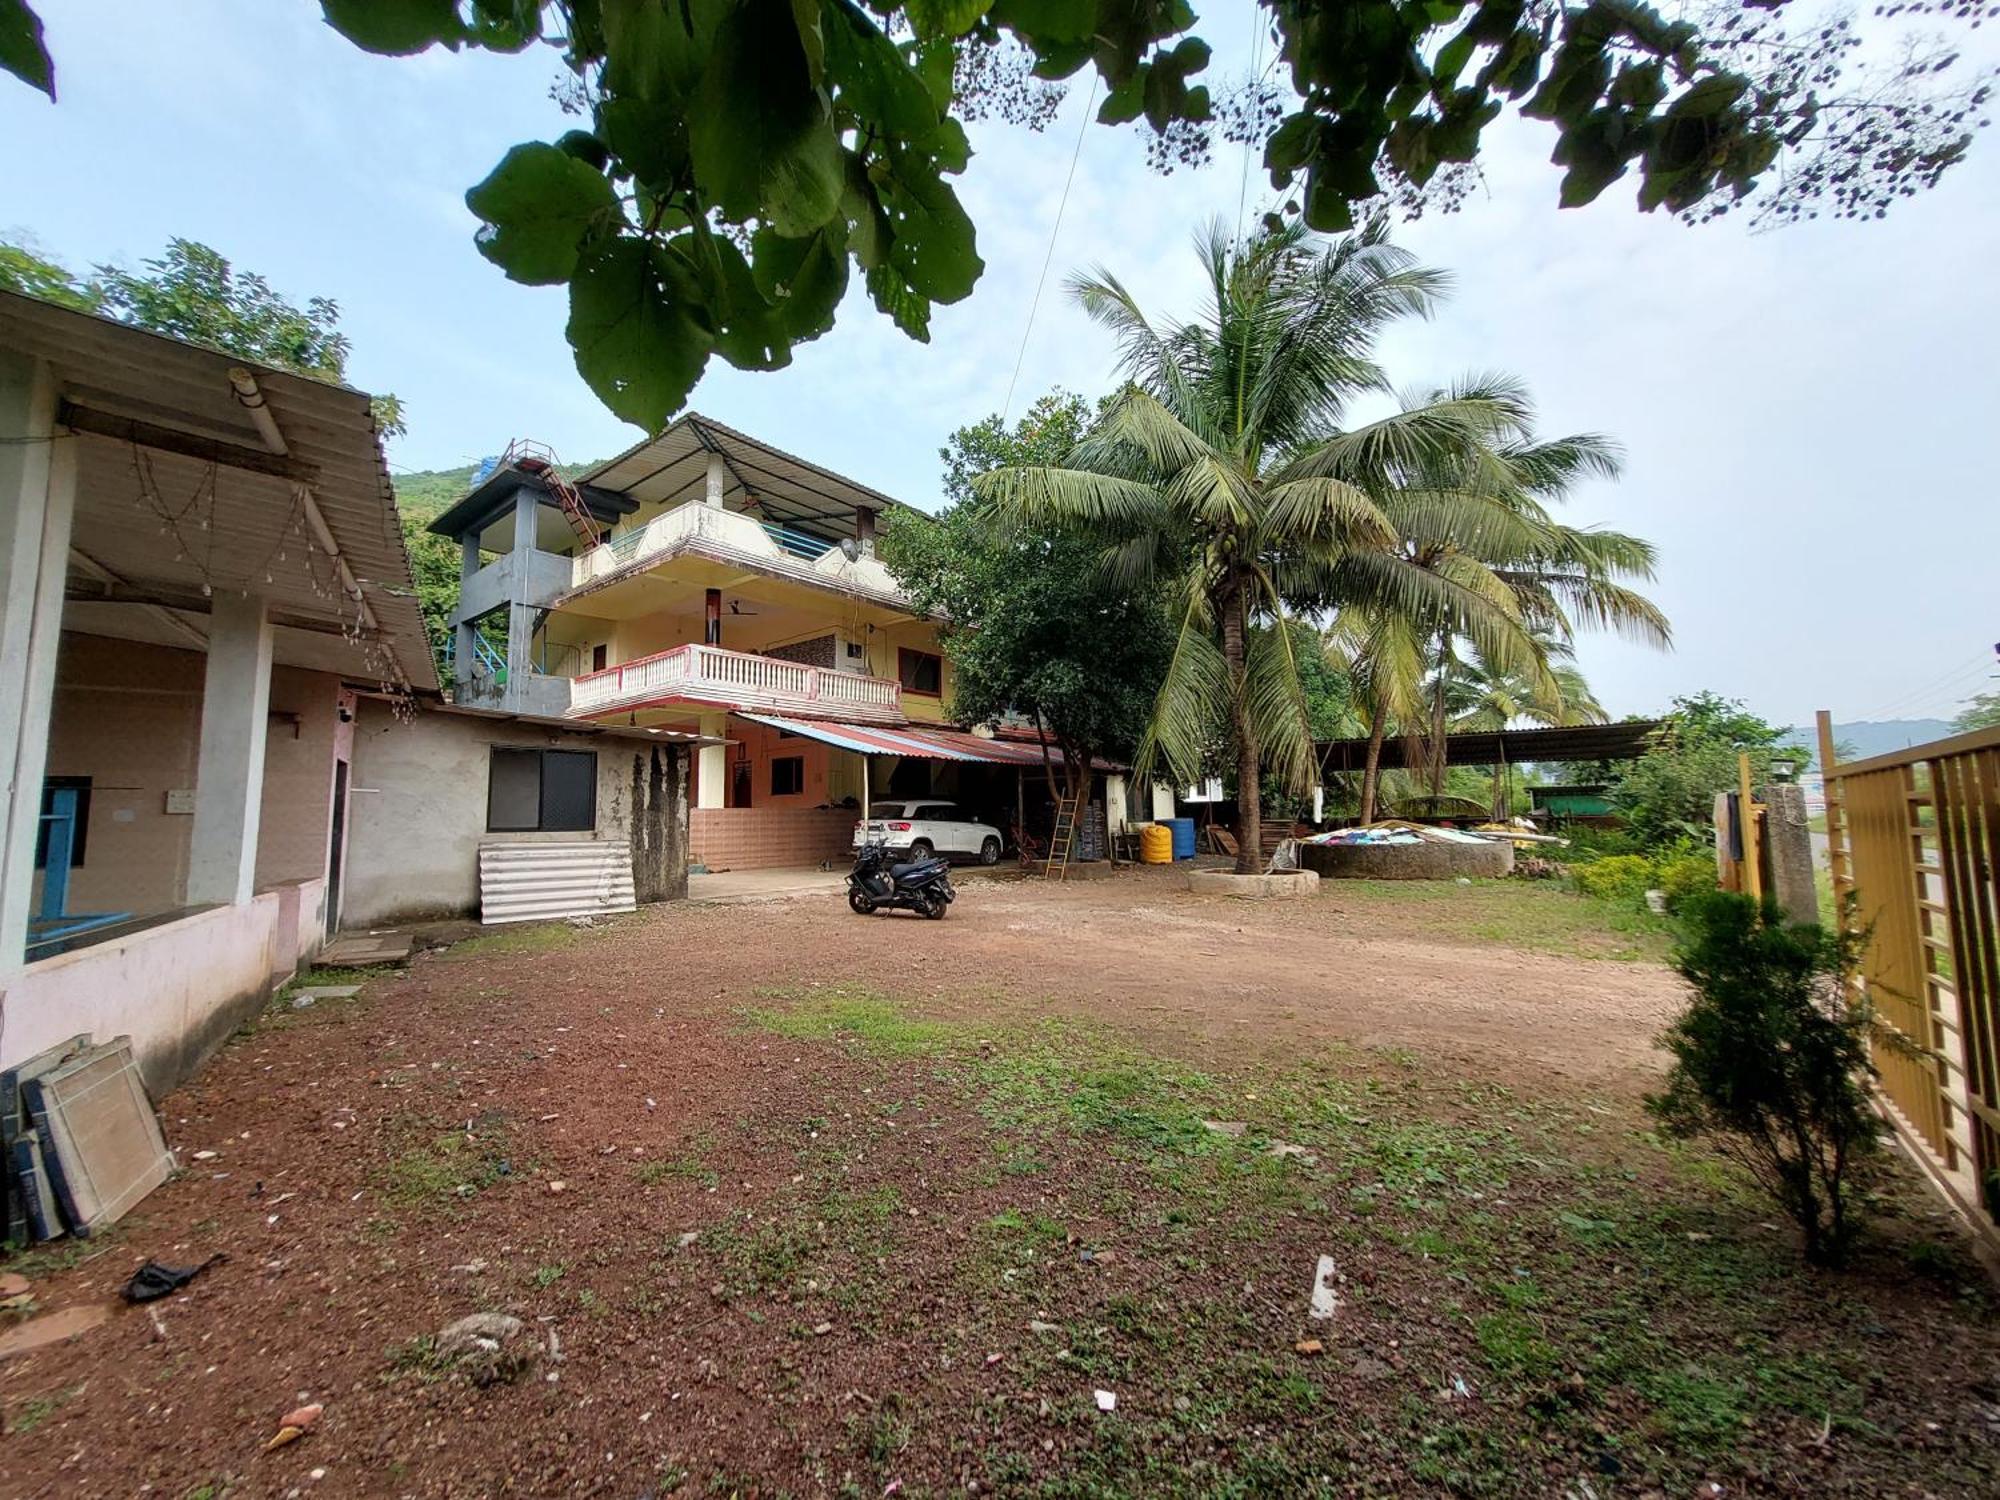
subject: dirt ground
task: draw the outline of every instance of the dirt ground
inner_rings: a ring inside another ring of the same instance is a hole
[[[1667,969],[1603,956],[1627,949],[1557,891],[1332,892],[1311,902],[1261,905],[1188,897],[1161,871],[1066,887],[968,879],[948,920],[852,916],[836,897],[729,908],[658,907],[603,929],[499,932],[370,980],[358,1000],[275,1006],[161,1108],[184,1171],[106,1240],[19,1257],[43,1310],[106,1303],[139,1261],[229,1258],[152,1312],[124,1307],[74,1342],[0,1362],[0,1495],[687,1495],[1992,1494],[2000,1471],[2000,1345],[1986,1291],[1946,1223],[1902,1180],[1885,1186],[1885,1231],[1863,1267],[1836,1277],[1800,1271],[1785,1233],[1717,1166],[1653,1139],[1637,1104],[1660,1065],[1649,1044],[1678,997]],[[438,1347],[440,1328],[475,1311],[518,1316],[531,1358],[484,1385]],[[298,1442],[261,1453],[287,1409],[311,1400],[325,1413]],[[1529,953],[1480,935],[1491,922],[1533,926],[1557,952]],[[1324,1254],[1340,1309],[1315,1320],[1307,1297]]]

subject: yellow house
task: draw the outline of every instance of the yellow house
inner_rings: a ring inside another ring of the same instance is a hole
[[[689,837],[692,857],[714,868],[796,865],[837,857],[848,849],[859,808],[874,794],[951,796],[981,820],[1007,829],[1020,805],[1020,768],[1041,764],[1040,746],[953,731],[944,724],[952,667],[939,648],[936,621],[916,611],[875,553],[878,521],[900,501],[693,412],[650,439],[585,473],[565,478],[544,451],[518,444],[431,528],[462,543],[462,597],[455,617],[454,696],[459,702],[618,726],[694,729],[719,741],[698,753]]]

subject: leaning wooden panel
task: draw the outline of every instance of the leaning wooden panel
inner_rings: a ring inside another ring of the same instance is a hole
[[[166,1180],[174,1168],[133,1058],[129,1038],[122,1037],[107,1046],[95,1048],[27,1084],[28,1101],[42,1135],[51,1179],[78,1234],[115,1222]]]

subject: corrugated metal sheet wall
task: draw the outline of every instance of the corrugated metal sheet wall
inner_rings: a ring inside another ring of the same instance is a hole
[[[600,840],[487,842],[480,845],[481,922],[487,924],[535,921],[636,910],[636,902],[631,853],[627,843]]]

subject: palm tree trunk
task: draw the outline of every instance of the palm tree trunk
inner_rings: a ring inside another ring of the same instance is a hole
[[[1262,872],[1261,825],[1260,749],[1247,704],[1247,637],[1244,591],[1233,567],[1223,587],[1220,607],[1223,652],[1229,676],[1231,734],[1237,753],[1238,850],[1235,869],[1237,874],[1254,874]]]
[[[1508,811],[1508,765],[1503,758],[1494,768],[1494,780],[1490,822],[1505,823]]]
[[[1450,665],[1450,637],[1448,632],[1440,632],[1439,663],[1431,714],[1430,779],[1430,795],[1434,798],[1442,795],[1448,757],[1445,739],[1447,681]]]
[[[1359,822],[1364,826],[1375,819],[1375,806],[1379,790],[1381,752],[1385,740],[1388,717],[1385,712],[1370,712],[1370,734],[1359,807]]]

